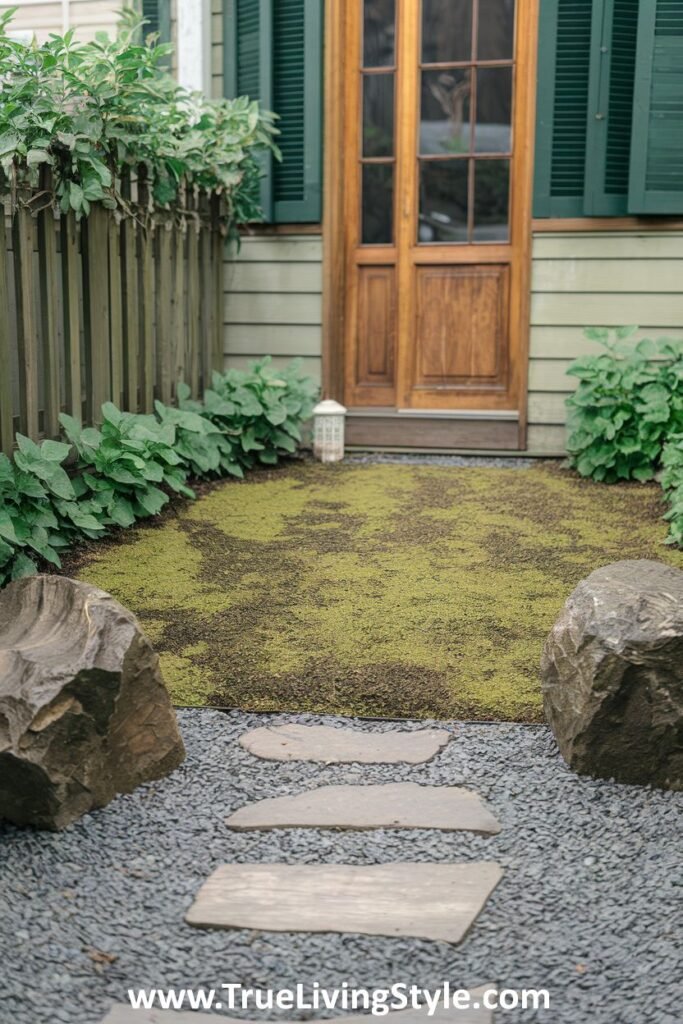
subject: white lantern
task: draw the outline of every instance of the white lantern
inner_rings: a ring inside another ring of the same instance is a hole
[[[329,399],[320,402],[313,410],[314,422],[314,441],[313,446],[314,456],[322,462],[333,462],[342,460],[344,456],[344,433],[346,408],[334,400]]]

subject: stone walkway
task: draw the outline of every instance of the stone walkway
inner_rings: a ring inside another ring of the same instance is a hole
[[[223,864],[206,881],[186,915],[185,921],[196,928],[317,933],[329,932],[384,936],[408,936],[457,944],[463,941],[504,872],[494,860],[455,863],[331,864]],[[249,803],[226,819],[227,826],[236,830],[265,830],[291,828],[358,830],[385,828],[469,831],[485,836],[500,833],[500,825],[475,793],[463,787],[418,785],[411,782],[364,786],[361,777],[355,785],[329,785],[311,791]],[[240,737],[240,745],[255,756],[271,761],[307,761],[326,765],[349,764],[417,765],[429,761],[454,738],[445,730],[390,731],[371,733],[325,727],[293,724],[252,730]],[[493,1016],[473,994],[471,1009],[442,1008],[440,1013],[428,1019],[425,1012],[410,1010],[388,1014],[400,1024],[413,1024],[427,1019],[447,1024],[492,1024]],[[214,1016],[162,1011],[140,1011],[116,1005],[101,1024],[185,1024]],[[344,1020],[372,1021],[368,1015]]]

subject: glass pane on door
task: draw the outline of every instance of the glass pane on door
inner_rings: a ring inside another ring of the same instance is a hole
[[[468,197],[469,159],[438,161],[420,161],[420,193],[418,235],[418,240],[423,243],[466,242],[468,235]]]
[[[473,0],[422,0],[422,64],[447,63],[468,61],[472,59]]]
[[[511,149],[512,83],[512,67],[479,67],[476,72],[476,106],[475,151],[479,153],[509,153]]]
[[[481,244],[509,241],[509,188],[512,145],[515,0],[421,0],[420,99],[418,144],[419,176],[419,216],[417,232],[419,243]]]
[[[365,163],[362,169],[362,243],[372,245],[391,244],[393,240],[393,163]]]
[[[367,157],[386,157],[393,156],[394,140],[394,73],[383,74],[367,74],[363,76],[363,139],[362,156]]]
[[[364,6],[363,29],[363,66],[367,68],[392,67],[395,63],[395,0],[365,0]]]
[[[471,110],[471,71],[467,69],[427,70],[422,72],[421,110],[420,119],[420,153],[426,155],[455,155],[470,152]]]
[[[477,160],[475,164],[473,224],[472,242],[505,242],[509,240],[509,160]]]
[[[514,0],[478,0],[478,33],[476,59],[480,61],[501,60],[512,60],[514,44],[514,19],[515,7]]]

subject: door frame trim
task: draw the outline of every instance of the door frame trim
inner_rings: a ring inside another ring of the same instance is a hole
[[[344,389],[344,344],[346,281],[345,215],[348,192],[344,169],[345,107],[344,90],[348,0],[325,0],[324,55],[323,208],[322,384],[324,397],[340,399]],[[515,100],[525,115],[518,120],[523,126],[523,138],[515,141],[515,179],[513,183],[513,201],[516,206],[520,253],[517,273],[512,279],[509,311],[511,335],[515,336],[518,355],[518,448],[526,449],[531,295],[532,218],[539,0],[517,0],[525,9],[524,22],[528,30],[518,34],[516,59]],[[524,170],[520,181],[520,167]]]

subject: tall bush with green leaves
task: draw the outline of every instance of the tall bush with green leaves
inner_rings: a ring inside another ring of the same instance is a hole
[[[266,357],[245,371],[231,370],[224,374],[213,374],[212,387],[204,393],[203,413],[229,437],[233,438],[233,456],[237,465],[249,470],[255,463],[275,464],[281,456],[294,453],[301,438],[300,424],[311,416],[318,389],[314,382],[302,372],[300,361],[296,360],[283,370],[274,370],[270,357]],[[181,402],[181,408],[194,407],[190,404]]]
[[[7,35],[15,8],[0,15],[0,168],[16,182],[36,185],[40,167],[51,167],[60,209],[87,216],[92,202],[127,208],[116,182],[124,170],[146,164],[156,205],[175,205],[182,184],[222,194],[229,223],[260,219],[253,184],[259,175],[258,154],[267,149],[279,155],[274,142],[276,117],[248,98],[209,100],[178,85],[162,65],[171,48],[152,35],[144,39],[143,23],[133,10],[122,11],[120,29],[115,40],[100,32],[92,42],[79,43],[72,30],[61,36],[54,35],[41,46],[25,44]]]
[[[578,388],[567,401],[569,434],[567,445],[572,464],[581,475],[609,483],[621,480],[648,481],[656,475],[665,443],[674,434],[683,432],[683,341],[664,338],[627,341],[636,329],[629,326],[612,333],[603,328],[585,331],[586,337],[599,343],[604,351],[600,354],[585,356],[573,362],[567,373],[579,379]]]
[[[683,433],[671,436],[664,446],[662,454],[662,470],[660,480],[668,507],[665,518],[669,523],[669,532],[666,543],[683,547]]]
[[[89,427],[84,429],[73,417],[62,414],[60,419],[66,435],[78,454],[76,469],[79,476],[78,495],[98,505],[100,521],[105,525],[129,526],[136,520],[159,513],[169,499],[169,490],[191,498],[195,494],[186,484],[187,474],[182,458],[175,448],[175,429],[171,424],[159,422],[154,416],[124,413],[109,402],[102,406],[103,423],[100,429]]]
[[[22,435],[17,435],[17,450],[12,461],[0,453],[0,585],[36,572],[39,562],[60,566],[59,552],[81,537],[101,535],[106,527],[93,514],[95,510],[86,502],[79,501],[74,483],[63,466],[70,453],[70,445],[58,441],[46,440],[39,445]]]
[[[204,401],[191,401],[187,386],[178,386],[181,409],[156,402],[156,415],[126,414],[107,402],[102,408],[101,427],[84,427],[75,418],[63,414],[60,419],[67,442],[48,440],[38,444],[19,434],[13,459],[0,454],[0,586],[36,571],[41,565],[60,567],[60,553],[81,540],[96,540],[112,529],[132,526],[136,521],[159,514],[174,496],[195,497],[187,480],[239,476],[259,462],[270,466],[295,450],[302,423],[310,417],[318,388],[303,373],[299,361],[278,372],[266,358],[247,370],[214,375],[213,388],[205,393]]]

